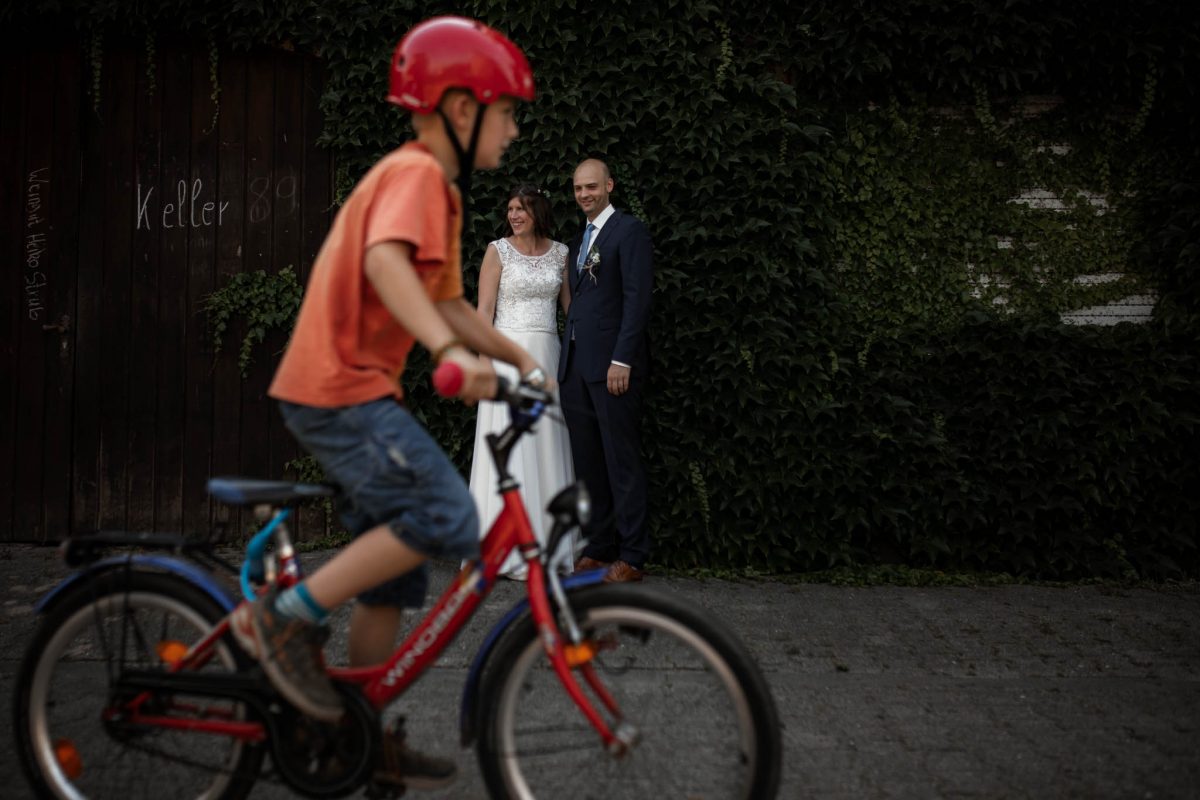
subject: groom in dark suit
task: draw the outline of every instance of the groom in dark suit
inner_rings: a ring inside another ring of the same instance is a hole
[[[588,158],[577,167],[573,180],[575,200],[588,219],[583,231],[570,242],[568,257],[569,304],[558,373],[563,408],[569,432],[576,474],[588,487],[593,502],[592,523],[585,531],[589,541],[575,570],[606,568],[605,582],[642,581],[645,561],[651,549],[647,523],[647,486],[640,454],[640,419],[649,367],[648,326],[652,287],[653,258],[650,234],[641,221],[610,206],[609,196],[615,184],[604,162]]]

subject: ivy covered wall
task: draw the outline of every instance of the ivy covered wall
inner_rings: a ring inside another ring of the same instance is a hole
[[[1200,151],[1197,141],[1200,29],[1181,4],[1160,0],[1132,5],[968,1],[727,3],[541,0],[446,3],[340,0],[61,3],[40,17],[0,20],[11,27],[73,24],[93,42],[118,31],[153,38],[177,31],[212,39],[217,51],[273,44],[315,52],[327,63],[325,142],[338,156],[340,192],[407,133],[400,113],[383,102],[389,53],[399,35],[418,20],[442,12],[476,16],[505,31],[526,49],[538,77],[539,99],[521,114],[522,135],[499,172],[477,178],[465,250],[469,284],[486,242],[500,233],[505,190],[518,179],[550,189],[561,239],[579,225],[568,185],[573,165],[585,155],[604,156],[616,174],[615,204],[644,218],[654,235],[657,262],[653,341],[655,364],[645,435],[658,563],[798,570],[874,562],[998,570],[1043,577],[1200,575],[1196,520],[1200,514],[1200,375],[1197,256],[1200,233]],[[431,399],[422,360],[408,381],[413,404],[461,464],[468,461],[474,412]],[[1150,323],[1100,328],[1062,325],[1059,314],[1135,293],[1158,297]],[[1034,190],[1056,200],[1053,212],[1014,200]],[[1055,98],[1034,113],[1028,97]]]

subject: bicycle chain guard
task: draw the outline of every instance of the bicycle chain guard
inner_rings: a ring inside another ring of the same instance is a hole
[[[284,782],[299,794],[317,798],[342,797],[362,787],[371,777],[381,744],[381,727],[378,715],[355,686],[335,681],[334,686],[345,701],[345,713],[339,723],[325,723],[306,716],[286,703],[273,708],[268,720],[273,765]]]

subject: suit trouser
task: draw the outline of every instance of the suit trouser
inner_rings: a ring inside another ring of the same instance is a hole
[[[646,476],[640,453],[640,421],[645,381],[632,375],[628,391],[619,397],[609,394],[606,381],[585,381],[579,372],[573,352],[567,352],[568,364],[559,392],[571,442],[576,477],[584,482],[590,492],[593,506],[592,522],[583,529],[588,542],[583,554],[605,562],[623,560],[638,568],[643,567],[651,548],[647,522],[647,499]]]

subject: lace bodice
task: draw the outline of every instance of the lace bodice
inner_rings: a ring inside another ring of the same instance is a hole
[[[553,241],[548,251],[541,256],[526,256],[517,251],[507,240],[502,238],[491,243],[497,250],[502,265],[494,321],[495,328],[511,330],[557,332],[556,312],[563,268],[567,253],[567,245]]]

